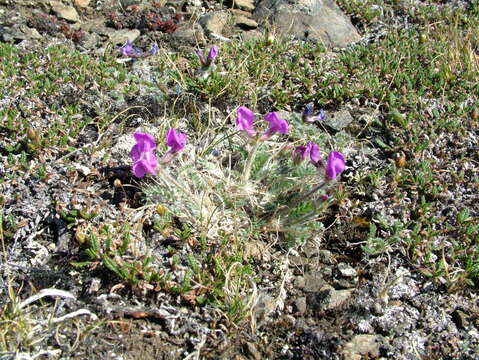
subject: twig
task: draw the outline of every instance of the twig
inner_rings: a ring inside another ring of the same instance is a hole
[[[43,289],[41,290],[36,294],[28,298],[22,302],[18,305],[18,308],[21,309],[38,300],[44,297],[49,296],[56,297],[60,297],[68,299],[76,299],[74,295],[73,295],[69,292],[52,288],[46,288],[48,289]]]
[[[56,324],[75,317],[82,315],[88,315],[94,320],[98,320],[98,319],[97,315],[93,314],[93,313],[86,309],[80,309],[78,310],[65,315],[58,318],[54,318],[52,319],[52,323]]]

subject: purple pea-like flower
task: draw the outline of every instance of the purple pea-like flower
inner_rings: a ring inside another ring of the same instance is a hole
[[[126,40],[128,41],[119,49],[121,55],[125,57],[135,58],[148,57],[154,55],[155,55],[159,52],[159,48],[157,44],[155,43],[152,45],[149,51],[144,53],[138,48],[134,46],[130,40]]]
[[[194,51],[196,55],[199,59],[202,66],[206,65],[205,64],[205,59],[203,54],[201,50],[199,49],[195,49]]]
[[[236,128],[241,131],[247,132],[248,136],[253,137],[256,135],[256,131],[253,128],[254,114],[251,110],[246,107],[242,106],[240,106],[237,110]]]
[[[141,50],[133,46],[132,42],[129,40],[127,40],[127,41],[119,50],[122,56],[123,55],[125,57],[131,57],[135,58],[143,56]]]
[[[210,64],[217,56],[219,51],[219,47],[217,45],[213,45],[210,49],[208,55],[207,60]]]
[[[330,180],[335,180],[338,175],[345,170],[345,159],[342,153],[338,152],[331,152],[328,157],[328,158],[325,170],[326,172],[326,177]]]
[[[149,56],[156,55],[159,51],[160,50],[158,45],[155,43],[153,44],[152,44],[149,52],[148,53]]]
[[[308,142],[306,146],[297,146],[293,154],[294,162],[298,163],[304,160],[309,157],[310,161],[314,166],[318,167],[322,166],[322,163],[318,145],[312,142]]]
[[[316,120],[319,121],[323,121],[325,118],[325,113],[323,109],[320,109],[320,111],[316,117]]]
[[[302,115],[303,121],[311,123],[313,123],[316,121],[320,121],[324,120],[325,116],[324,110],[322,108],[319,112],[318,115],[314,115],[314,107],[312,103],[310,103],[306,105]]]
[[[165,153],[160,161],[163,164],[170,162],[185,146],[187,138],[185,134],[178,132],[176,129],[172,128],[168,130],[165,139],[166,145],[171,148]]]
[[[202,66],[206,68],[209,67],[217,56],[219,52],[219,48],[217,45],[213,45],[210,49],[207,57],[205,60],[205,57],[201,50],[197,49],[193,50],[198,57]]]
[[[175,153],[176,153],[180,151],[185,147],[187,137],[185,134],[178,132],[176,129],[172,128],[167,132],[166,139],[166,145],[171,148],[168,152]]]
[[[133,137],[134,136],[136,143],[131,150],[130,154],[133,162],[132,171],[135,176],[139,178],[143,178],[147,173],[156,174],[156,170],[158,166],[157,160],[153,152],[156,147],[156,143],[154,137],[148,134],[144,133],[134,133]]]
[[[271,112],[265,115],[265,121],[269,122],[269,128],[265,133],[259,140],[264,141],[276,133],[287,134],[288,132],[288,124],[286,120],[280,119],[277,113],[275,112]]]

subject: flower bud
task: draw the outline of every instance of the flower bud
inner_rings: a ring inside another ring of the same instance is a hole
[[[37,142],[38,140],[38,133],[31,127],[30,126],[27,130],[27,135],[28,139],[32,141],[33,142]]]
[[[82,244],[84,243],[86,239],[86,235],[79,229],[77,229],[75,233],[75,239],[79,242],[77,243]]]
[[[161,216],[165,216],[167,212],[167,208],[163,205],[162,204],[158,204],[156,208],[156,212]]]

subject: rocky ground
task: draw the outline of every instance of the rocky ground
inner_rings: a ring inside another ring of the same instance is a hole
[[[104,272],[93,269],[87,274],[70,266],[70,262],[78,260],[75,235],[56,214],[66,205],[76,201],[103,209],[98,222],[127,217],[125,208],[136,206],[134,195],[128,194],[129,204],[113,183],[118,177],[127,184],[129,175],[121,172],[120,163],[103,164],[101,157],[53,150],[44,154],[49,175],[46,181],[29,175],[10,182],[6,177],[6,154],[2,152],[3,163],[0,168],[3,214],[14,214],[21,223],[8,245],[6,262],[2,256],[1,271],[2,275],[1,304],[8,303],[7,279],[13,279],[10,284],[23,300],[40,289],[53,288],[69,291],[73,299],[58,296],[41,304],[33,316],[40,323],[83,309],[73,322],[58,321],[54,326],[44,326],[43,338],[30,354],[23,350],[0,354],[0,359],[29,359],[38,358],[69,359],[336,359],[471,359],[479,357],[479,311],[477,294],[469,289],[449,294],[441,281],[425,277],[399,252],[385,253],[365,259],[359,245],[368,237],[368,228],[339,218],[340,209],[331,217],[331,229],[297,248],[287,250],[275,244],[258,243],[249,250],[258,280],[251,288],[246,317],[236,321],[214,306],[199,306],[184,296],[134,291]],[[396,23],[379,23],[358,31],[333,1],[317,1],[317,9],[303,2],[295,5],[270,1],[237,0],[233,3],[210,1],[108,1],[92,0],[56,1],[0,0],[0,41],[14,44],[23,51],[40,51],[53,44],[63,44],[97,58],[113,54],[128,40],[145,50],[154,42],[167,53],[191,54],[195,47],[265,36],[265,32],[290,36],[299,42],[320,42],[329,48],[331,57],[342,47],[372,41],[393,26],[408,26],[398,15]],[[2,99],[1,107],[47,108],[49,100],[58,104],[80,102],[85,113],[95,114],[96,88],[80,89],[66,86],[51,99]],[[135,105],[147,106],[149,115],[135,114],[141,117],[161,117],[164,105],[145,89],[134,98],[108,99],[111,112],[119,113]],[[74,148],[102,142],[97,128],[85,129]],[[50,114],[39,114],[30,124],[37,130],[46,129]],[[330,124],[343,129],[353,120],[348,113],[337,112],[338,123]],[[111,127],[101,136],[114,139],[117,128]],[[149,73],[136,64],[132,70],[144,75]],[[467,2],[449,2],[448,6],[467,6]],[[1,146],[9,146],[9,139],[3,138]]]

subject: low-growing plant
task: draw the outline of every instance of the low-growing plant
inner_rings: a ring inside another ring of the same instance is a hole
[[[314,223],[321,211],[327,206],[328,198],[322,189],[330,187],[345,167],[345,159],[340,152],[331,152],[326,161],[322,160],[318,145],[312,142],[295,147],[288,143],[273,141],[277,134],[288,134],[288,123],[275,112],[268,113],[264,118],[269,128],[259,131],[260,123],[254,124],[254,114],[249,108],[242,106],[237,109],[236,129],[240,132],[233,132],[229,137],[228,149],[225,144],[216,143],[216,147],[224,146],[226,158],[213,160],[195,159],[195,163],[200,166],[200,171],[188,161],[177,168],[175,176],[170,175],[163,164],[169,163],[185,146],[186,136],[170,128],[165,141],[171,148],[160,161],[163,165],[159,167],[153,152],[156,145],[149,134],[135,133],[135,139],[143,139],[132,149],[133,171],[137,177],[142,177],[147,173],[160,175],[156,184],[144,190],[150,203],[166,204],[175,215],[194,226],[199,233],[216,237],[219,231],[229,227],[228,223],[233,223],[230,217],[244,224],[252,223],[257,228],[266,233],[271,232],[284,234],[290,240],[310,230],[306,225]],[[141,155],[136,151],[142,146]],[[233,157],[237,158],[236,162],[230,161]]]

